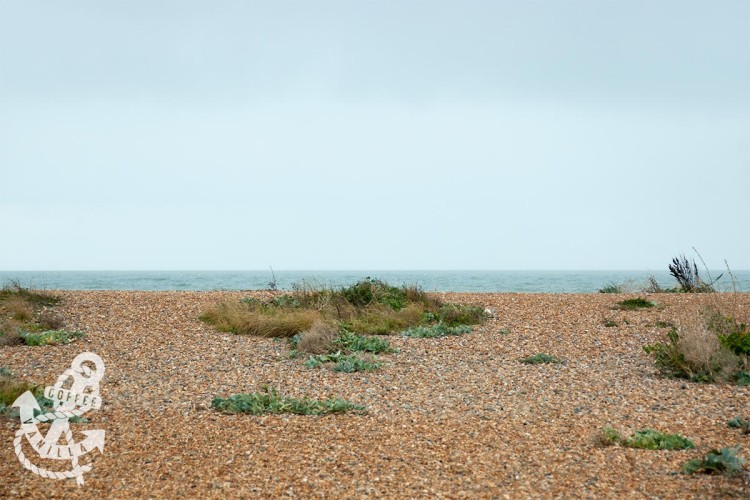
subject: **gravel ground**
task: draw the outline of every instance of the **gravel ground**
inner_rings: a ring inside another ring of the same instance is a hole
[[[20,423],[0,417],[0,496],[93,498],[100,497],[360,497],[624,497],[750,497],[747,478],[678,474],[682,463],[713,448],[740,444],[747,458],[749,436],[725,425],[729,418],[750,414],[750,387],[692,384],[660,377],[641,346],[665,338],[666,329],[655,326],[656,321],[674,321],[699,304],[700,297],[674,294],[650,295],[660,306],[646,311],[613,311],[610,306],[628,295],[444,294],[445,299],[493,308],[495,317],[468,335],[438,339],[390,338],[400,352],[383,356],[387,364],[377,372],[347,374],[304,367],[301,359],[289,359],[287,342],[219,333],[196,319],[203,309],[217,300],[265,295],[269,292],[64,292],[60,308],[70,327],[84,330],[87,336],[67,346],[0,347],[0,364],[29,379],[51,386],[79,352],[92,350],[103,358],[107,371],[101,386],[102,410],[89,412],[90,424],[73,424],[74,429],[105,429],[105,453],[92,452],[94,467],[80,488],[71,480],[43,479],[20,467],[11,443]],[[366,406],[368,413],[318,417],[224,415],[209,409],[212,397],[259,390],[267,383],[289,396],[341,397]],[[591,437],[606,424],[626,433],[647,427],[691,438],[698,450],[654,451],[596,446]],[[562,365],[524,365],[517,360],[543,351],[566,360]],[[613,319],[621,326],[605,328],[604,319]],[[26,454],[43,466],[26,442]],[[750,293],[740,298],[749,307]]]

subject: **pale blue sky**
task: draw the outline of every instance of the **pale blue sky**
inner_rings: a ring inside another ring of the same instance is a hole
[[[258,2],[129,0],[57,1],[0,0],[0,270],[205,269],[400,269],[665,269],[672,256],[697,247],[712,268],[722,267],[725,257],[736,270],[750,268],[750,1],[339,1]]]

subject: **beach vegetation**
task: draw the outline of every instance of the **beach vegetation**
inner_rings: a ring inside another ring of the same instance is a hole
[[[365,412],[364,407],[339,398],[330,398],[323,400],[312,399],[308,397],[294,398],[283,396],[274,388],[265,385],[260,392],[252,393],[245,393],[232,395],[227,398],[215,397],[212,401],[212,407],[223,413],[230,414],[236,414],[240,413],[253,415],[272,414],[320,415],[349,412]]]
[[[44,395],[44,386],[30,382],[20,378],[13,374],[9,368],[5,367],[0,367],[0,414],[12,419],[17,419],[19,415],[19,409],[11,407],[16,399],[24,393],[29,391],[34,395],[41,412],[49,412],[52,408],[52,401],[48,400]],[[70,421],[74,423],[81,421],[82,417],[71,417]]]
[[[685,255],[681,255],[672,259],[672,263],[668,267],[670,273],[678,283],[678,291],[686,293],[707,293],[714,292],[714,283],[723,276],[719,275],[715,280],[711,280],[709,275],[709,281],[706,281],[701,277],[694,259],[690,261]]]
[[[441,322],[427,326],[419,326],[408,329],[402,332],[403,336],[415,338],[436,338],[448,336],[456,336],[466,334],[471,332],[472,328],[467,325],[448,326],[447,324]]]
[[[601,288],[598,292],[600,293],[615,294],[622,293],[622,287],[621,285],[614,282],[610,282],[610,283]]]
[[[309,368],[316,368],[328,365],[332,366],[333,371],[347,373],[375,371],[383,365],[375,356],[371,355],[365,357],[355,354],[344,354],[340,352],[335,353],[310,356],[304,364]]]
[[[62,329],[63,330],[48,330],[40,332],[25,332],[21,333],[21,337],[26,345],[32,346],[63,345],[71,343],[76,339],[81,337],[85,334],[80,331],[70,331]]]
[[[8,411],[15,400],[22,394],[27,391],[40,392],[39,388],[36,384],[32,384],[17,377],[6,367],[0,367],[0,413],[4,413]]]
[[[626,299],[621,301],[616,304],[615,308],[623,310],[636,310],[640,309],[653,308],[656,304],[653,302],[641,297],[636,298]]]
[[[684,473],[688,474],[699,473],[733,475],[742,472],[746,460],[738,455],[740,447],[736,446],[719,449],[713,449],[701,458],[695,458],[684,464],[682,469]]]
[[[743,434],[750,434],[750,420],[744,418],[740,416],[731,419],[727,422],[728,426],[732,428],[738,428],[742,430]]]
[[[632,433],[629,437],[625,438],[611,426],[604,426],[595,437],[595,442],[602,446],[620,445],[626,447],[639,449],[660,450],[677,450],[694,449],[695,445],[691,440],[678,434],[667,434],[651,429],[638,430]]]
[[[290,340],[292,350],[291,357],[297,357],[304,353],[310,355],[305,363],[306,367],[313,368],[324,366],[332,366],[334,371],[348,373],[363,371],[372,371],[377,369],[383,364],[373,355],[383,353],[392,353],[398,351],[390,346],[389,340],[379,336],[367,336],[356,334],[342,327],[337,327],[329,323],[317,322],[308,330],[294,336]]]
[[[680,316],[676,326],[671,326],[665,341],[644,346],[644,350],[654,358],[657,367],[664,375],[688,379],[697,382],[733,382],[738,385],[750,385],[750,313],[741,300],[741,294],[737,292],[736,280],[727,264],[727,271],[732,279],[733,290],[725,293],[712,291],[701,295],[702,307]]]
[[[562,364],[564,361],[552,355],[545,353],[539,353],[519,360],[521,363],[534,365],[539,364]]]
[[[482,322],[486,317],[483,307],[446,303],[414,286],[392,286],[382,281],[368,277],[347,287],[333,288],[305,282],[294,285],[292,292],[274,296],[268,300],[248,298],[237,301],[226,301],[215,304],[203,312],[200,318],[221,331],[267,337],[291,337],[311,329],[315,323],[327,324],[334,329],[343,330],[362,335],[385,335],[415,327],[441,323],[450,326],[476,324]],[[322,342],[321,332],[316,329],[318,342]],[[333,335],[327,335],[329,341],[333,341]]]
[[[38,343],[37,340],[44,337],[51,341],[63,339],[59,334],[49,334],[45,336],[40,334],[51,331],[62,332],[63,320],[52,308],[60,302],[60,298],[47,292],[32,290],[21,285],[19,281],[15,280],[5,285],[0,291],[0,345],[18,345],[26,343],[28,345],[46,345],[46,343]]]
[[[359,335],[347,330],[342,330],[339,334],[337,338],[334,339],[333,344],[341,350],[355,352],[365,352],[375,354],[396,352],[397,350],[392,347],[387,339],[376,336],[367,336]]]

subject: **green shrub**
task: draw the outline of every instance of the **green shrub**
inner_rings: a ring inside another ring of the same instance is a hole
[[[372,279],[368,277],[348,287],[341,289],[339,293],[345,298],[347,302],[356,307],[364,307],[373,303],[379,303],[385,305],[394,310],[399,310],[406,306],[409,301],[406,287],[398,287],[392,286],[378,279]]]
[[[301,302],[297,298],[292,295],[288,294],[273,297],[271,303],[274,307],[283,308],[298,308],[302,306]]]
[[[436,316],[439,321],[449,326],[468,325],[480,324],[487,317],[485,312],[482,307],[461,304],[445,304],[436,311]]]
[[[597,291],[600,293],[609,293],[613,294],[622,293],[622,286],[613,282],[610,282],[610,283]]]
[[[675,434],[663,434],[658,431],[650,429],[643,429],[645,430],[636,431],[628,438],[620,443],[624,446],[641,449],[662,450],[675,450],[694,449],[695,445],[692,441],[682,436]]]
[[[696,445],[690,440],[677,434],[664,434],[658,431],[651,429],[647,429],[635,431],[629,438],[623,438],[612,426],[605,426],[600,433],[599,439],[600,443],[607,445],[619,444],[625,447],[640,449],[659,450],[675,450],[694,449]]]
[[[628,299],[624,300],[617,303],[617,308],[624,310],[634,310],[646,308],[653,308],[656,304],[644,298],[640,298]]]
[[[24,332],[20,334],[26,345],[33,346],[58,345],[64,345],[73,342],[74,340],[83,336],[83,332],[78,331],[58,330],[47,330],[49,331],[35,332]]]
[[[746,324],[742,324],[734,331],[727,334],[720,334],[719,337],[721,344],[739,356],[750,356],[750,330]]]
[[[714,473],[729,474],[736,474],[742,471],[746,460],[738,456],[739,446],[719,449],[712,449],[702,458],[693,459],[684,464],[683,469],[683,473],[690,474],[700,472],[710,474]]]
[[[544,353],[540,353],[535,355],[520,359],[520,362],[526,364],[560,364],[564,362],[562,360],[551,355]]]
[[[747,372],[743,370],[740,370],[736,375],[735,379],[735,383],[739,386],[745,386],[750,385],[750,373]]]
[[[415,338],[435,338],[449,336],[456,336],[466,334],[472,332],[472,327],[465,325],[449,326],[444,323],[438,323],[430,326],[420,326],[408,329],[402,332],[403,336]]]
[[[618,325],[619,324],[615,321],[610,319],[606,319],[604,322],[604,326],[607,327],[617,327]]]
[[[308,398],[298,399],[280,396],[276,389],[264,386],[262,392],[256,393],[232,395],[228,398],[215,397],[212,402],[212,407],[226,414],[247,413],[254,415],[274,414],[322,415],[332,413],[340,413],[352,411],[364,411],[364,407],[338,398],[334,399],[330,398],[322,401]]]
[[[738,428],[742,430],[744,434],[750,434],[750,420],[747,420],[741,417],[736,417],[728,421],[728,426],[732,428]]]

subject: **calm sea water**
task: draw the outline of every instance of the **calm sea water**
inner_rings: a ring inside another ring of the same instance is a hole
[[[274,271],[278,289],[290,290],[295,283],[308,282],[337,287],[351,284],[365,277],[377,278],[395,285],[418,285],[427,291],[508,292],[567,293],[592,293],[611,283],[625,283],[626,287],[636,290],[645,285],[648,276],[653,275],[662,287],[674,287],[674,279],[666,271],[423,271]],[[5,284],[12,280],[19,280],[22,285],[34,288],[82,290],[244,290],[267,289],[272,278],[271,271],[0,271],[0,284]],[[750,291],[750,271],[733,271],[737,280],[737,290]],[[717,284],[718,289],[728,289],[732,282],[726,274]],[[714,271],[711,276],[717,277],[722,271]]]

